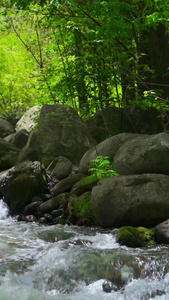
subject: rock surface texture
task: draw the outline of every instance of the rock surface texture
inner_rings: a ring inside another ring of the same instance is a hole
[[[69,159],[73,164],[77,165],[85,152],[92,147],[96,143],[91,137],[89,132],[87,128],[75,110],[67,105],[62,105],[59,104],[55,105],[45,105],[42,107],[39,119],[39,126],[37,130],[31,134],[28,140],[27,144],[24,148],[19,158],[19,161],[30,160],[38,160],[44,163],[47,168],[53,160],[59,156],[63,156]]]
[[[0,138],[3,138],[15,132],[15,129],[14,128],[7,120],[0,118]]]
[[[157,225],[167,219],[169,214],[169,195],[168,191],[169,181],[169,176],[156,174],[143,174],[141,175],[132,175],[106,178],[99,181],[97,185],[92,190],[92,203],[96,210],[98,224],[104,227],[117,227],[126,225],[131,226],[135,226],[152,227]]]
[[[20,149],[19,149],[10,143],[1,138],[0,139],[0,171],[6,170],[14,166],[18,158],[20,151]]]
[[[117,153],[121,146],[125,144],[126,142],[136,138],[140,136],[139,134],[131,133],[123,133],[111,137],[105,140],[88,150],[83,156],[80,162],[79,169],[81,173],[87,174],[89,169],[92,167],[91,160],[95,159],[98,156],[108,156],[113,160],[116,153]],[[142,136],[149,137],[148,135],[140,135]]]
[[[150,173],[165,174],[169,174],[169,134],[165,133],[160,133],[158,134],[149,136],[145,135],[140,135],[134,139],[128,141],[120,147],[114,159],[115,169],[122,175],[137,174]]]
[[[4,202],[5,201],[9,207],[12,214],[22,213],[24,209],[27,205],[31,203],[33,197],[41,194],[42,190],[46,183],[44,170],[39,162],[25,162],[12,168],[7,171],[0,173],[0,190],[1,194],[4,198]]]
[[[167,220],[163,222],[156,226],[155,235],[155,239],[157,243],[162,244],[169,244],[169,219],[167,219]]]

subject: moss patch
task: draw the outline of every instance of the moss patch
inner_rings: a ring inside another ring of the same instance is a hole
[[[91,194],[92,193],[88,192],[78,197],[74,195],[73,200],[68,204],[69,213],[72,223],[78,225],[93,225],[95,224],[96,216],[94,208],[91,201]]]
[[[73,186],[71,190],[71,194],[73,194],[80,195],[85,193],[89,191],[91,191],[92,188],[97,184],[98,180],[98,179],[95,175],[91,175],[89,176],[88,176],[84,178],[79,181]]]
[[[138,227],[136,228],[128,226],[125,226],[119,229],[117,237],[118,241],[121,245],[125,245],[129,247],[141,247],[149,245],[154,245],[156,244],[154,240],[154,238],[155,228],[148,229],[143,227]]]

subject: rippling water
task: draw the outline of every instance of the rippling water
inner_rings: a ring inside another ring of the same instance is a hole
[[[120,247],[115,238],[116,230],[112,231],[107,231],[97,228],[89,228],[55,225],[57,226],[40,226],[37,224],[31,224],[19,223],[8,216],[8,210],[0,200],[0,300],[72,300],[104,300],[108,299],[115,300],[169,300],[169,247],[165,246],[151,247],[143,249],[133,249],[125,247]],[[102,291],[106,289],[109,293]]]

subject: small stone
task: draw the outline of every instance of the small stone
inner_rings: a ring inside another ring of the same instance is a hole
[[[37,222],[37,218],[33,215],[28,215],[25,217],[25,221],[28,222]]]
[[[52,214],[46,213],[45,212],[44,216],[46,220],[47,223],[51,223],[53,220],[52,216],[50,215]]]
[[[118,289],[116,285],[109,281],[105,281],[102,285],[103,291],[107,293],[111,293],[112,290],[117,291]]]
[[[52,224],[53,225],[60,224],[64,224],[62,220],[63,220],[61,215],[60,217],[59,215],[59,217],[53,219]]]
[[[46,218],[44,217],[42,217],[37,221],[42,224],[46,224]]]
[[[56,209],[58,210],[53,210],[51,213],[52,217],[56,218],[57,217],[62,215],[63,213],[63,209]]]

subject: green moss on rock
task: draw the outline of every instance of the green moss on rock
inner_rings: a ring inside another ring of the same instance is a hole
[[[84,178],[83,178],[74,185],[71,190],[71,194],[73,194],[80,195],[85,193],[91,191],[94,186],[98,184],[96,183],[100,180],[94,175],[89,175],[91,176],[88,176]]]
[[[75,195],[73,195],[73,197],[71,201],[69,203],[68,208],[70,217],[73,224],[86,225],[91,225],[95,224],[95,222],[96,216],[94,208],[91,201],[91,193],[89,192],[87,192],[82,195],[78,197]]]
[[[120,228],[118,232],[117,238],[118,242],[122,245],[125,245],[129,247],[143,247],[149,245],[155,245],[154,237],[155,229],[155,228],[148,229],[143,227],[137,227],[137,228],[129,226],[125,226],[121,228]]]

